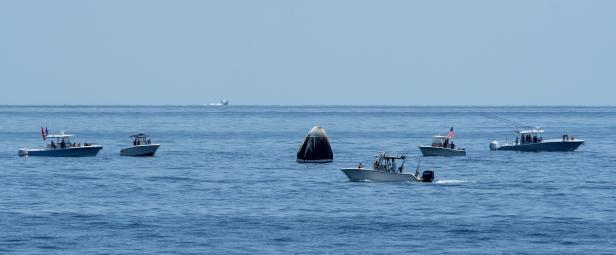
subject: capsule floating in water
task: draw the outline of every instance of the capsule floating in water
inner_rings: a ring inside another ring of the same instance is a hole
[[[303,143],[299,149],[297,153],[297,163],[328,163],[333,161],[333,153],[326,133],[324,129],[317,125],[310,130],[307,135]]]

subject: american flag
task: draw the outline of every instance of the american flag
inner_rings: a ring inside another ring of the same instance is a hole
[[[452,138],[456,137],[455,136],[454,128],[452,126],[450,130],[448,133],[448,137]]]

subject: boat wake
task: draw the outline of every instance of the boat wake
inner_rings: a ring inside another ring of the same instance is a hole
[[[433,183],[439,184],[450,185],[455,185],[459,184],[468,183],[468,181],[458,180],[437,180]]]

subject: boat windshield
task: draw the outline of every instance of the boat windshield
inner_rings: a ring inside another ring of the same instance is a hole
[[[455,145],[453,141],[453,137],[445,136],[433,136],[433,141],[431,146],[433,147],[444,148],[449,148],[454,149],[455,147]]]
[[[70,140],[70,136],[57,136],[49,137],[49,136],[46,138],[50,138],[50,142],[47,145],[48,148],[58,149],[62,149],[76,147],[80,147],[81,145],[80,144],[72,143]]]
[[[402,172],[402,168],[398,169],[396,165],[396,160],[398,159],[405,160],[405,156],[404,155],[400,156],[395,155],[379,154],[377,158],[373,164],[374,171],[375,170],[387,172]]]
[[[133,139],[133,144],[134,146],[138,145],[142,145],[151,144],[151,140],[145,134],[141,133],[140,133],[136,135],[132,135],[129,137]]]
[[[518,131],[519,135],[519,139],[517,136],[514,143],[515,145],[526,144],[530,144],[539,143],[543,142],[543,137],[540,136],[541,133],[543,133],[543,130],[539,128],[540,129],[534,129],[528,130]]]
[[[63,149],[79,147],[86,146],[91,146],[92,144],[87,143],[83,143],[83,146],[81,143],[77,143],[71,142],[71,137],[72,139],[73,135],[67,134],[66,135],[64,130],[59,132],[53,132],[45,136],[46,141],[49,141],[47,145],[46,144],[47,148],[52,149]]]

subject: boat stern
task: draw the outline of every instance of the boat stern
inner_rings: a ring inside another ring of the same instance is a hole
[[[500,146],[498,141],[492,141],[489,146],[490,150],[498,150]]]
[[[26,149],[19,149],[18,151],[18,155],[21,157],[28,156],[28,150]]]

